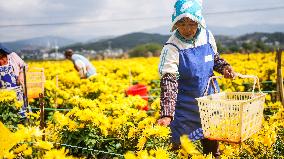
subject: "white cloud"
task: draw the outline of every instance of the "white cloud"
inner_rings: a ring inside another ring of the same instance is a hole
[[[40,0],[12,0],[6,1],[8,0],[2,0],[0,3],[0,8],[1,12],[9,14],[8,16],[16,16],[27,15],[38,14],[42,8],[42,1]],[[2,14],[1,18],[3,16]]]
[[[39,23],[52,23],[59,22],[82,21],[114,20],[117,19],[137,19],[145,17],[164,17],[166,18],[156,19],[120,21],[99,23],[92,23],[76,25],[65,25],[45,26],[29,27],[7,28],[0,28],[0,41],[9,41],[18,39],[50,35],[57,35],[72,38],[76,38],[88,36],[92,37],[107,35],[115,35],[157,27],[163,25],[170,25],[171,21],[171,16],[175,0],[79,0],[0,0],[0,15],[1,25],[14,24]],[[261,12],[237,14],[211,15],[206,16],[207,23],[216,26],[231,26],[260,23],[283,23],[284,10]],[[275,0],[271,1],[263,0],[211,0],[203,1],[205,12],[211,12],[229,10],[265,7],[274,6],[284,6],[283,0]]]

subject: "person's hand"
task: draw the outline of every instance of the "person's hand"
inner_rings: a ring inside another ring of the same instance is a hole
[[[20,79],[19,81],[19,77],[16,82],[16,83],[19,87],[21,84]]]
[[[164,117],[160,119],[157,121],[158,126],[159,125],[164,126],[169,126],[171,122],[172,119],[169,117]]]
[[[223,74],[225,78],[229,78],[234,79],[237,75],[234,71],[231,66],[225,66],[225,68],[223,70]]]
[[[23,85],[24,85],[24,77],[20,74],[18,78],[17,77],[17,81],[16,81],[18,86]]]

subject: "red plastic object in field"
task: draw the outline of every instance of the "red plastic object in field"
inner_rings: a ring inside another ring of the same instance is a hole
[[[126,94],[128,95],[132,95],[133,96],[137,95],[142,96],[140,97],[148,102],[148,91],[146,86],[141,84],[137,84],[135,85],[134,85],[130,87],[126,90]],[[143,110],[147,111],[149,109],[148,106],[149,105],[147,105],[143,107]]]

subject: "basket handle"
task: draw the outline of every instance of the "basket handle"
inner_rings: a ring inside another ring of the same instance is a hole
[[[224,77],[222,76],[211,76],[208,81],[207,86],[205,91],[204,96],[207,96],[208,95],[209,85],[210,87],[210,82],[213,82],[212,84],[214,85],[212,86],[215,86],[214,82],[214,78],[215,79],[220,79]],[[214,89],[216,94],[217,92],[218,94],[218,89],[217,91],[216,87],[214,87]]]
[[[241,78],[249,78],[254,79],[254,83],[252,92],[254,93],[256,91],[254,91],[257,84],[257,87],[260,93],[262,93],[260,88],[260,84],[259,79],[257,76],[253,75],[243,75],[239,73],[237,73],[237,76]]]
[[[236,76],[240,78],[249,78],[254,79],[254,83],[252,92],[254,93],[254,91],[257,83],[257,86],[259,90],[259,92],[261,92],[262,93],[260,89],[259,78],[257,76],[253,75],[243,75],[239,73],[236,73]],[[214,90],[215,88],[215,93],[219,93],[218,92],[215,86],[214,85],[214,79],[220,79],[224,77],[225,76],[213,76],[209,78],[207,85],[206,90],[204,94],[204,96],[207,96],[208,94],[208,92],[211,80],[213,82]]]

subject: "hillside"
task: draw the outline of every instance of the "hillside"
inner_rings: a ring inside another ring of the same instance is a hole
[[[247,25],[243,25],[230,27],[220,26],[214,26],[210,25],[208,26],[210,31],[212,31],[214,35],[225,35],[237,37],[235,36],[241,36],[250,33],[258,32],[269,33],[280,32],[284,32],[284,24],[280,24],[263,24]],[[166,35],[170,34],[170,32],[169,25],[166,25],[158,27],[149,29],[148,29],[141,32],[150,33],[156,33],[164,35]]]
[[[49,49],[54,49],[56,45],[60,48],[59,51],[63,51],[68,48],[79,51],[84,50],[91,50],[100,51],[108,49],[122,49],[126,51],[135,47],[142,44],[152,43],[156,43],[162,45],[166,42],[170,35],[166,35],[154,34],[138,32],[139,33],[132,33],[116,37],[107,37],[95,40],[91,40],[87,42],[83,43],[76,43],[72,40],[64,38],[56,37],[45,37],[29,39],[19,41],[3,43],[4,45],[13,50],[17,51],[21,50],[36,50],[48,48]],[[284,47],[284,32],[276,32],[274,33],[258,33],[246,34],[238,37],[218,35],[215,36],[217,42],[220,50],[220,52],[236,52],[241,51],[244,47],[247,51],[251,51],[253,52],[259,50],[270,50],[276,47]],[[28,53],[27,51],[24,53]]]
[[[154,34],[142,33],[130,33],[132,34],[128,34],[111,39],[102,40],[102,41],[95,42],[84,44],[76,44],[65,47],[59,50],[63,50],[67,48],[70,48],[74,50],[86,49],[89,50],[94,50],[99,51],[97,50],[102,50],[106,49],[110,47],[114,49],[115,48],[119,48],[125,50],[126,50],[130,49],[138,45],[148,43],[157,43],[162,45],[162,44],[166,42],[169,36],[167,35]]]
[[[20,40],[12,42],[4,42],[3,44],[9,48],[15,51],[17,51],[25,49],[31,49],[48,48],[55,48],[55,46],[61,47],[75,43],[75,41],[66,38],[51,36],[48,36],[44,37],[40,37],[28,39]]]
[[[60,50],[62,51],[66,49],[66,48],[70,48],[74,50],[79,50],[83,49],[88,50],[103,50],[107,49],[111,47],[113,49],[120,48],[124,50],[127,50],[132,48],[138,45],[149,43],[157,43],[162,45],[166,42],[169,37],[169,35],[152,34],[146,33],[130,33],[132,34],[128,34],[111,39],[108,39],[96,42],[89,43],[83,44],[77,44],[65,47]],[[256,33],[248,34],[241,36],[237,37],[225,36],[219,36],[217,35],[215,36],[217,43],[222,45],[222,47],[229,48],[233,47],[237,48],[241,48],[242,47],[244,43],[251,43],[252,45],[256,45],[253,43],[260,43],[264,45],[266,45],[272,48],[273,47],[283,47],[284,45],[284,33],[276,32],[278,33]]]

